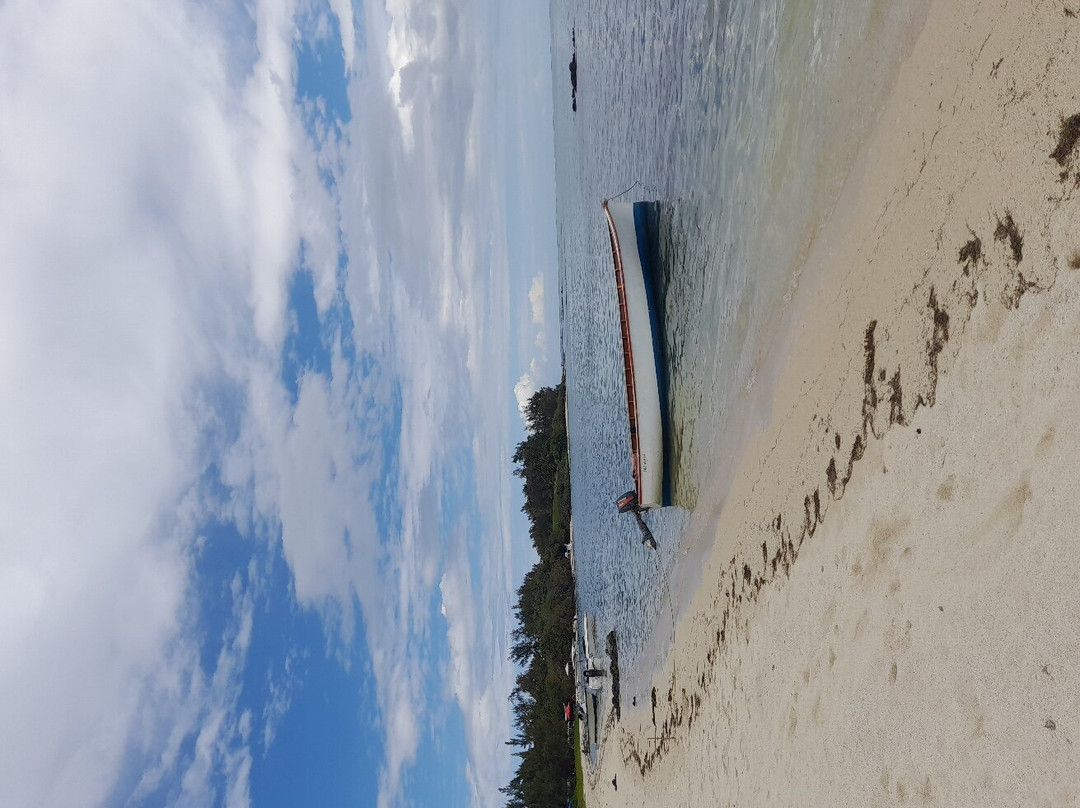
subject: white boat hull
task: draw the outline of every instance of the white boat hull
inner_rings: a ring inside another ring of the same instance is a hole
[[[628,401],[635,483],[639,507],[652,508],[669,504],[665,484],[665,434],[663,412],[663,385],[656,305],[647,288],[649,280],[639,252],[638,226],[635,221],[634,203],[605,202],[603,207],[607,215],[617,276],[621,273],[620,315],[624,345],[624,363],[626,367]]]

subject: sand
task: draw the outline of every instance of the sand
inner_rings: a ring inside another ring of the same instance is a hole
[[[588,806],[767,805],[864,806],[897,803],[960,805],[1070,805],[1080,803],[1080,145],[1060,144],[1063,120],[1080,113],[1080,8],[1057,0],[935,0],[833,216],[811,254],[774,382],[770,423],[750,439],[724,503],[698,506],[691,529],[711,532],[713,549],[663,668],[634,707],[624,692],[621,721],[612,719],[586,791]]]

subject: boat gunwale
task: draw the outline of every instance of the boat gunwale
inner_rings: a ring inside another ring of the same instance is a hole
[[[633,475],[637,494],[640,501],[642,495],[641,486],[640,449],[637,428],[637,408],[636,381],[633,363],[633,353],[630,332],[628,307],[621,253],[622,249],[617,230],[608,205],[608,200],[603,200],[602,207],[608,226],[616,280],[623,359],[627,399]]]

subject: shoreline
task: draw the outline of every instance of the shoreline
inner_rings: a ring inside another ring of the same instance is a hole
[[[859,186],[868,164],[870,144],[898,76],[924,24],[932,0],[914,0],[905,8],[887,10],[873,27],[889,52],[873,66],[869,87],[852,89],[846,76],[832,76],[833,96],[839,98],[838,117],[846,122],[852,114],[859,118],[863,128],[857,130],[834,121],[824,139],[837,145],[837,153],[819,158],[812,187],[813,207],[824,208],[804,226],[796,258],[789,269],[782,293],[767,310],[764,332],[772,335],[746,359],[751,369],[749,382],[740,393],[730,416],[721,426],[714,444],[736,461],[714,464],[707,488],[698,491],[699,499],[680,540],[679,554],[667,584],[668,607],[658,612],[641,660],[652,660],[651,670],[643,670],[643,664],[626,673],[627,681],[638,697],[648,696],[648,684],[661,667],[671,644],[677,621],[690,610],[706,564],[715,549],[717,525],[752,437],[769,425],[775,389],[799,324],[803,321],[829,259],[858,200],[853,190]],[[853,48],[855,58],[874,44],[868,40]]]
[[[1080,432],[1074,349],[1080,346],[1063,313],[1077,314],[1080,253],[1080,158],[1074,150],[1062,166],[1052,158],[1062,120],[1080,111],[1080,22],[1058,2],[1034,9],[937,1],[897,79],[850,179],[850,213],[844,210],[847,186],[825,231],[846,230],[815,245],[808,264],[822,267],[816,282],[805,274],[772,396],[772,421],[748,439],[727,497],[697,524],[715,528],[715,543],[661,673],[654,678],[657,712],[623,703],[623,719],[608,731],[589,784],[588,805],[696,804],[700,801],[783,803],[803,792],[816,804],[851,804],[943,794],[991,803],[1002,782],[982,783],[987,767],[971,759],[1009,758],[1015,789],[1036,772],[1057,789],[1080,762],[1071,745],[1047,750],[1045,734],[1062,740],[1074,722],[1080,739],[1080,707],[1066,698],[1077,653],[1055,645],[1053,674],[1012,670],[987,651],[1002,632],[1025,654],[1024,639],[1044,636],[1027,613],[1037,603],[1058,636],[1080,641],[1080,629],[1063,624],[1077,601],[1060,587],[1080,566],[1069,558],[1063,516],[1040,505],[1045,498],[1080,519],[1069,493],[1068,433]],[[898,773],[919,751],[903,741],[916,728],[933,741],[932,710],[959,718],[936,732],[942,762],[922,761],[926,776]],[[1000,727],[1028,726],[1022,702],[1045,688],[1047,714],[1024,752]],[[945,542],[939,527],[953,520],[958,534],[1009,535],[989,549]],[[1002,604],[1028,604],[1013,619],[981,594],[990,579]],[[1000,683],[980,689],[976,655],[982,668],[1002,668]],[[1039,546],[1064,565],[1065,578],[1031,554]],[[988,457],[998,464],[993,481],[979,478]],[[1001,423],[997,432],[974,431],[980,419]],[[1006,574],[1020,567],[1030,573],[1022,586]],[[1041,478],[1039,469],[1058,469],[1061,483]],[[942,694],[936,682],[953,682],[955,693]],[[1008,433],[1016,446],[1005,452],[1000,438]],[[1003,522],[983,525],[986,511]],[[620,791],[605,787],[617,775]],[[995,394],[1009,404],[992,408]]]
[[[869,142],[903,65],[921,30],[932,0],[913,0],[903,9],[888,9],[874,25],[878,38],[853,47],[854,58],[880,40],[888,52],[874,62],[869,87],[851,88],[849,76],[832,76],[833,96],[839,100],[838,121],[831,124],[824,140],[837,146],[836,153],[819,158],[812,187],[813,209],[822,209],[805,224],[796,256],[779,295],[767,309],[764,333],[773,335],[744,360],[750,364],[750,379],[737,398],[731,415],[721,427],[714,443],[736,461],[713,465],[708,487],[698,491],[699,500],[681,537],[679,552],[667,586],[668,607],[659,611],[642,656],[658,669],[670,647],[677,620],[689,610],[700,583],[702,570],[715,547],[716,526],[745,452],[753,435],[766,427],[771,417],[772,395],[795,334],[816,289],[830,254],[857,200],[852,191],[867,168]],[[641,665],[627,673],[628,684],[637,689],[637,696],[648,695],[648,684],[658,670],[645,671]],[[846,123],[852,114],[861,120],[855,131]]]

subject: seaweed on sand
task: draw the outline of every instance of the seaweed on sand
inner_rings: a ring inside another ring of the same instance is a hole
[[[1060,166],[1064,166],[1080,137],[1080,112],[1062,121],[1057,145],[1055,149],[1050,155]]]
[[[999,218],[993,236],[996,241],[1008,244],[1015,262],[1020,263],[1023,257],[1023,237],[1013,219],[1010,212],[1006,210],[1004,220]]]
[[[617,639],[614,629],[608,633],[606,640],[606,652],[610,659],[611,687],[612,702],[614,714],[617,721],[621,718],[620,679],[618,661],[618,654]]]

